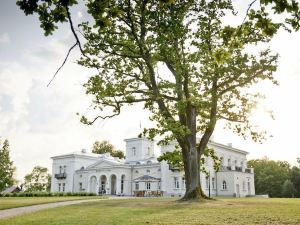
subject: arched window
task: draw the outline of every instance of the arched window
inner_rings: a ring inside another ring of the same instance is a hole
[[[225,180],[224,180],[222,184],[222,188],[223,190],[227,190],[227,184]]]
[[[149,168],[146,172],[147,172],[148,175],[150,172]]]
[[[132,155],[135,156],[136,156],[136,148],[134,147],[132,147]]]

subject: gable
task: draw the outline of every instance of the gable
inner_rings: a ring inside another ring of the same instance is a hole
[[[86,169],[99,169],[103,168],[112,167],[119,165],[123,165],[119,162],[115,162],[110,160],[103,159],[87,167]]]

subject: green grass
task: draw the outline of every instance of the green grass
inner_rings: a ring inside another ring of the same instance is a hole
[[[28,206],[32,205],[49,203],[56,202],[73,200],[88,199],[92,198],[96,198],[97,197],[83,196],[67,196],[63,197],[0,197],[0,210],[12,208],[15,208],[24,206]]]
[[[174,198],[159,198],[155,199],[127,199],[109,200],[83,203],[79,205],[74,205],[55,208],[41,211],[5,220],[0,220],[0,225],[30,225],[72,225],[126,224],[200,224],[219,224],[224,225],[228,224],[233,225],[252,224],[277,225],[291,224],[300,225],[300,199],[260,199],[254,198],[232,199],[219,199],[215,201],[209,201],[202,203],[182,203],[176,202]]]

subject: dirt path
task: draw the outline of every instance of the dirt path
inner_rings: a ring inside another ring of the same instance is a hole
[[[88,199],[86,200],[74,200],[62,202],[49,203],[36,205],[30,206],[21,207],[15,208],[10,209],[0,210],[0,219],[3,219],[12,217],[25,214],[28,213],[35,212],[40,210],[53,208],[61,206],[65,206],[70,205],[83,203],[87,202],[104,200],[106,199]]]

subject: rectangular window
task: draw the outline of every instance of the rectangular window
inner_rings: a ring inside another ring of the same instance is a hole
[[[209,189],[209,177],[206,177],[206,189]]]
[[[185,177],[182,177],[182,188],[186,188],[185,179]]]
[[[62,191],[65,192],[65,183],[63,183],[62,186]]]
[[[174,177],[174,187],[175,189],[179,189],[179,181],[178,177]]]
[[[146,182],[146,189],[149,190],[151,189],[151,183],[150,182]]]
[[[79,185],[79,190],[81,193],[82,189],[82,182],[80,182]]]
[[[212,189],[215,189],[215,178],[213,176],[212,181]]]
[[[58,187],[58,192],[62,191],[61,190],[61,184],[59,182]]]
[[[159,181],[157,185],[158,189],[159,191],[161,188],[161,183]]]
[[[64,166],[63,173],[66,173],[66,166]]]
[[[139,190],[139,183],[137,181],[135,184],[135,190]]]

